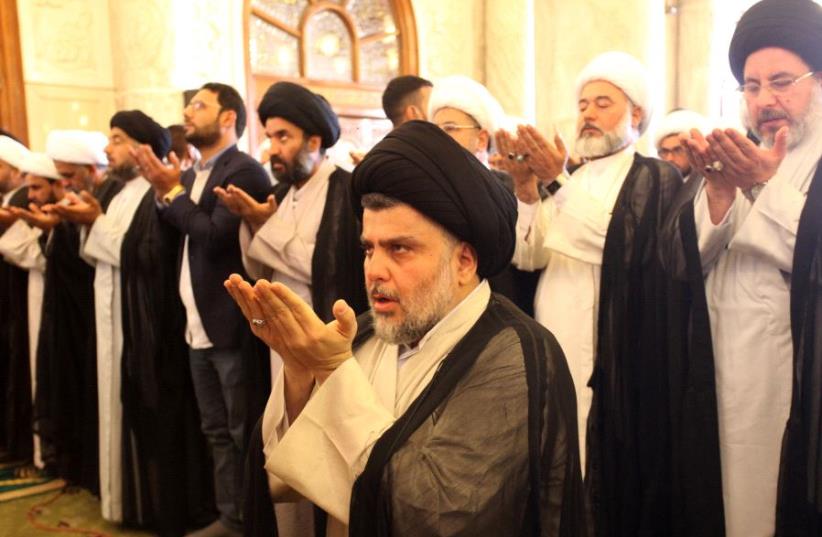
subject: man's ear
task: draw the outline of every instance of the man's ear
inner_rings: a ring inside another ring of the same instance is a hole
[[[458,270],[458,282],[463,285],[468,283],[477,276],[478,262],[478,256],[476,251],[473,246],[466,242],[460,242],[456,249],[456,258]]]
[[[481,129],[478,134],[478,150],[484,150],[490,152],[490,144],[491,138],[489,133],[486,129]]]
[[[639,126],[643,118],[644,112],[643,108],[635,105],[632,108],[631,116],[632,114],[631,123],[632,127],[638,131],[639,130]]]
[[[410,104],[404,108],[403,115],[405,121],[410,121],[416,119],[425,119],[425,116],[416,104]]]
[[[220,125],[224,128],[229,128],[234,129],[236,124],[237,116],[236,111],[232,110],[224,110],[220,113],[219,120]]]
[[[318,151],[321,147],[322,143],[322,137],[318,135],[312,135],[308,137],[307,146],[311,153]]]

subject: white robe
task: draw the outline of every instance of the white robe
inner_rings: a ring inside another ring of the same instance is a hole
[[[264,414],[262,427],[266,467],[271,495],[276,499],[295,492],[310,499],[329,514],[327,536],[340,537],[347,535],[350,499],[353,484],[364,468],[374,444],[380,437],[406,410],[431,381],[441,362],[477,321],[486,309],[491,295],[488,281],[484,281],[423,337],[418,346],[400,355],[398,346],[386,344],[374,336],[358,349],[355,357],[346,361],[318,388],[294,423],[289,425],[285,411],[283,373],[279,374]]]
[[[105,214],[100,215],[88,231],[81,248],[81,256],[95,267],[94,290],[97,345],[97,358],[100,484],[102,514],[105,519],[117,522],[122,521],[122,415],[121,392],[121,364],[123,341],[121,299],[121,284],[120,263],[122,242],[137,209],[150,185],[144,178],[139,177],[127,182],[119,193],[113,197]]]
[[[631,145],[618,153],[589,162],[579,168],[554,196],[530,205],[518,201],[517,244],[512,263],[522,270],[544,269],[540,277],[535,298],[535,319],[553,333],[564,352],[573,380],[577,397],[578,429],[581,465],[584,472],[587,419],[592,400],[592,391],[587,385],[592,373],[596,347],[598,308],[603,248],[612,211],[621,188],[633,163],[635,148]]]
[[[292,187],[279,205],[274,215],[252,236],[247,224],[242,224],[240,230],[240,241],[244,267],[253,279],[265,278],[285,284],[311,306],[312,263],[317,235],[325,206],[330,176],[336,168],[330,161],[325,160],[314,175],[298,190]],[[279,533],[283,537],[289,537],[313,533],[313,508],[308,501],[295,504],[275,504]],[[270,355],[273,386],[282,366],[282,361],[278,354],[272,350]]]
[[[36,395],[37,352],[40,326],[41,324],[46,260],[39,242],[43,232],[40,228],[33,227],[21,220],[17,220],[0,237],[0,253],[6,261],[28,272],[27,302],[29,351],[32,402]],[[44,468],[39,435],[34,434],[33,443],[33,460],[35,467]]]
[[[801,145],[789,152],[776,174],[763,189],[753,204],[740,192],[720,225],[711,224],[704,189],[695,197],[695,214],[709,309],[714,351],[723,493],[727,537],[771,537],[775,530],[776,491],[782,439],[790,409],[793,368],[790,314],[790,279],[798,223],[810,182],[822,153],[822,127],[810,132]]]

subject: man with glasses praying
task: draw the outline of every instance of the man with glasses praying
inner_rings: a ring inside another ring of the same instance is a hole
[[[670,218],[683,223],[675,239],[692,246],[675,254],[673,266],[692,265],[702,269],[711,339],[713,373],[705,383],[715,382],[716,430],[706,426],[700,436],[719,435],[713,463],[703,456],[699,470],[704,475],[709,471],[721,472],[721,495],[715,498],[723,503],[726,536],[780,535],[801,536],[819,535],[822,528],[822,454],[820,450],[820,403],[822,351],[816,331],[819,302],[822,217],[822,172],[818,165],[822,151],[822,67],[822,7],[809,0],[765,0],[752,6],[740,19],[731,42],[729,54],[731,70],[739,82],[745,124],[762,142],[759,147],[736,130],[715,130],[706,136],[696,132],[685,143],[691,164],[704,172],[706,178],[693,201],[693,209]]]
[[[219,520],[194,535],[207,536],[240,535],[242,529],[240,503],[248,428],[259,413],[267,392],[267,376],[252,372],[262,361],[251,343],[250,332],[239,310],[223,289],[222,282],[232,273],[244,273],[238,236],[241,219],[219,200],[213,189],[236,185],[259,203],[266,199],[272,185],[263,167],[251,157],[237,149],[236,144],[246,125],[246,107],[235,88],[220,83],[206,83],[194,96],[183,113],[186,138],[200,152],[201,158],[193,167],[181,174],[179,161],[174,153],[167,154],[172,166],[167,166],[144,145],[137,153],[140,168],[153,187],[162,220],[178,230],[182,236],[179,252],[179,293],[186,311],[185,338],[189,348],[190,368],[201,419],[201,427],[209,443],[214,461],[214,479]]]
[[[655,132],[654,143],[659,158],[674,165],[681,172],[684,181],[688,179],[693,170],[688,159],[686,149],[681,143],[681,135],[689,137],[691,130],[696,129],[702,131],[706,130],[706,121],[704,117],[693,111],[685,109],[675,109],[665,116]]]
[[[502,107],[485,86],[467,77],[460,75],[454,75],[439,80],[431,93],[429,104],[429,119],[488,168],[489,155],[495,143],[495,135],[501,127],[505,117]],[[533,317],[534,313],[534,297],[540,271],[521,271],[510,264],[503,271],[489,279],[492,290],[507,297],[523,311]],[[512,193],[514,181],[507,171],[492,168],[491,173]]]

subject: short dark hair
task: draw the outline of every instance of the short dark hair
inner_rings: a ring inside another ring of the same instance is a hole
[[[237,90],[226,84],[210,82],[203,85],[200,89],[210,91],[217,94],[218,102],[223,110],[229,110],[234,111],[236,115],[235,130],[237,137],[241,137],[246,125],[246,110],[244,102]]]
[[[406,107],[410,104],[416,104],[412,101],[416,101],[419,97],[417,93],[422,87],[434,87],[431,82],[423,78],[412,75],[404,75],[392,79],[388,84],[382,95],[382,106],[387,118],[395,125],[399,122]]]

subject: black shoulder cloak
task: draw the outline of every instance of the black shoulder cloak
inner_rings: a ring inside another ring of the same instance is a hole
[[[62,222],[52,230],[45,250],[46,266],[41,326],[38,340],[37,363],[37,389],[34,406],[34,427],[40,437],[44,463],[68,482],[83,487],[95,494],[99,493],[99,457],[96,345],[93,284],[95,270],[79,256],[80,244],[79,228],[74,224]],[[122,188],[122,182],[115,178],[107,178],[94,193],[105,211],[113,196]]]
[[[669,535],[671,511],[667,361],[669,343],[666,313],[669,284],[658,255],[659,233],[668,209],[682,183],[680,173],[669,164],[637,154],[616,201],[606,236],[601,273],[596,354],[590,385],[594,393],[588,422],[586,485],[597,536],[644,536]]]
[[[185,313],[179,293],[176,263],[180,233],[158,216],[154,190],[148,190],[140,204],[122,243],[121,268],[123,331],[122,380],[124,467],[130,470],[124,473],[124,522],[136,525],[153,527],[163,534],[182,534],[187,527],[203,525],[212,519],[213,487],[206,443],[200,429],[195,396],[188,364],[188,350],[184,337]]]
[[[486,311],[443,361],[432,381],[401,417],[382,435],[373,448],[365,469],[354,484],[351,503],[349,535],[360,537],[392,536],[398,524],[406,528],[415,524],[414,520],[392,520],[393,493],[390,466],[392,458],[409,443],[424,422],[446,420],[452,397],[464,388],[461,383],[470,376],[479,356],[487,351],[492,340],[504,331],[513,330],[523,362],[527,392],[527,467],[521,483],[514,474],[506,477],[524,500],[520,512],[489,515],[494,521],[511,520],[510,535],[552,536],[587,536],[587,529],[576,433],[576,405],[572,381],[562,352],[552,335],[503,297],[493,294]],[[370,317],[360,316],[361,328],[354,345],[372,334]],[[499,531],[488,527],[485,534],[472,528],[472,535],[492,535]],[[496,505],[479,507],[483,513],[494,512]],[[448,483],[447,487],[465,487],[469,483]],[[447,511],[437,515],[444,521],[450,516]],[[510,498],[499,497],[500,503],[510,503]],[[440,505],[430,505],[430,511],[437,512]],[[459,532],[461,526],[459,521],[451,530]],[[454,512],[455,520],[463,520],[464,516]],[[438,438],[433,442],[447,442],[447,438]],[[483,477],[476,475],[478,487]],[[467,522],[482,527],[476,520]],[[489,431],[495,425],[488,422]],[[442,522],[441,529],[450,524]]]
[[[791,408],[782,446],[777,502],[776,536],[781,537],[810,537],[822,534],[822,324],[822,223],[822,160],[813,178],[799,222],[791,278],[791,323],[794,354],[794,370]]]
[[[694,215],[694,198],[703,182],[699,174],[690,176],[672,204],[667,217],[660,243],[661,258],[666,271],[673,281],[668,299],[669,361],[669,388],[671,427],[671,523],[670,534],[674,537],[722,537],[725,533],[714,359],[710,322]]]
[[[5,348],[1,349],[5,355],[0,358],[7,361],[6,371],[7,381],[0,396],[5,398],[5,403],[2,407],[5,431],[5,446],[9,454],[16,460],[30,460],[33,452],[32,419],[32,404],[28,328],[28,303],[27,298],[28,272],[6,262],[0,259],[0,279],[2,307],[0,312]],[[24,186],[12,196],[9,205],[15,207],[28,208],[28,189]]]

